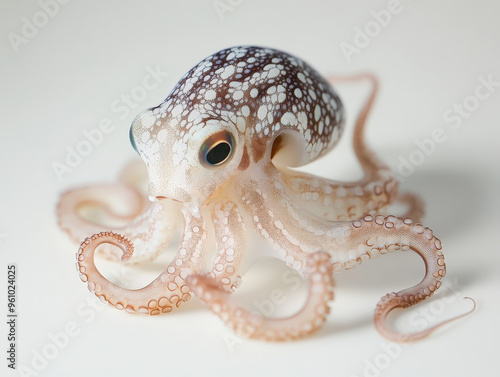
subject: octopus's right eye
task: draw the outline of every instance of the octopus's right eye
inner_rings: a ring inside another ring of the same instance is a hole
[[[136,145],[134,135],[133,137],[132,127],[130,127],[129,134],[129,138],[132,146],[134,150],[138,153],[139,153]]]
[[[200,151],[200,161],[205,167],[212,168],[222,166],[231,159],[234,151],[234,137],[229,131],[223,131],[210,136],[202,145]]]

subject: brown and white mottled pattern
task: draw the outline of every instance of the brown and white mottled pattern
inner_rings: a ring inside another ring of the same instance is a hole
[[[426,266],[425,278],[416,286],[382,297],[375,312],[375,327],[387,338],[400,341],[412,341],[426,336],[440,325],[418,333],[400,334],[387,328],[385,318],[393,308],[410,306],[430,296],[438,289],[445,274],[445,266],[441,243],[431,231],[407,217],[385,216],[385,207],[397,200],[410,203],[410,213],[420,216],[422,212],[418,199],[410,194],[398,197],[396,179],[389,169],[366,147],[363,128],[376,95],[378,83],[371,75],[331,78],[332,82],[367,80],[372,84],[372,90],[355,123],[353,145],[355,153],[364,171],[364,177],[356,182],[338,182],[290,169],[310,162],[330,151],[342,135],[344,110],[340,99],[327,81],[305,62],[283,52],[267,48],[244,46],[223,50],[204,59],[188,72],[159,106],[145,110],[136,117],[131,128],[131,142],[145,163],[148,173],[148,194],[152,202],[148,206],[136,187],[136,176],[142,174],[135,166],[126,170],[119,184],[73,190],[63,195],[58,208],[60,226],[75,238],[83,238],[84,234],[97,233],[83,241],[77,255],[77,266],[81,278],[101,301],[128,312],[156,314],[169,312],[194,295],[198,297],[229,326],[242,335],[269,340],[287,340],[305,336],[318,329],[325,321],[333,295],[333,273],[351,269],[365,261],[396,250],[411,250],[422,257]],[[262,254],[249,249],[249,239],[256,235],[270,244],[268,254],[282,260],[309,281],[309,296],[301,310],[288,318],[269,318],[258,316],[234,302],[230,294],[240,285],[245,272]],[[154,257],[167,245],[181,217],[184,221],[177,256],[151,284],[139,290],[128,290],[107,282],[94,265],[94,251],[99,244],[112,244],[120,249],[108,247],[108,256],[133,261]],[[136,217],[127,225],[99,233],[98,225],[82,218],[79,210],[87,203],[101,204],[111,218]],[[121,215],[110,209],[107,202],[121,199],[131,206],[128,215]]]

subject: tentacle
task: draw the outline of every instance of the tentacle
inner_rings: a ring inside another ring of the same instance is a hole
[[[103,232],[86,239],[82,244],[77,255],[77,267],[80,273],[80,279],[88,284],[88,289],[98,297],[100,301],[121,310],[125,309],[128,313],[140,313],[152,315],[169,312],[179,304],[185,291],[188,297],[189,288],[186,286],[176,287],[176,289],[169,291],[167,285],[167,281],[165,273],[157,277],[154,281],[144,288],[137,290],[126,289],[112,283],[102,276],[95,265],[93,260],[95,250],[100,244],[108,243],[118,247],[123,251],[123,255],[122,259],[125,261],[133,255],[133,246],[129,241],[121,236],[111,232]]]
[[[380,161],[370,150],[366,145],[364,138],[366,120],[372,108],[378,89],[378,81],[375,76],[368,74],[362,74],[354,76],[338,77],[330,77],[330,81],[353,81],[368,80],[371,84],[371,89],[366,101],[357,117],[354,128],[353,145],[355,153],[363,169],[364,176],[360,181],[349,183],[335,181],[290,169],[279,165],[282,180],[286,187],[288,195],[295,201],[306,207],[315,214],[332,221],[352,220],[358,218],[367,213],[374,214],[382,212],[386,206],[392,202],[397,192],[398,183],[394,175],[387,166]]]
[[[299,269],[306,253],[310,253],[316,250],[326,250],[331,254],[334,271],[338,272],[356,267],[364,261],[395,250],[412,250],[422,257],[425,263],[426,272],[422,281],[413,287],[387,296],[377,306],[375,321],[378,330],[388,339],[400,341],[412,341],[428,335],[439,326],[424,331],[410,334],[399,334],[388,329],[385,324],[385,316],[396,307],[408,307],[421,301],[433,294],[440,286],[445,273],[445,266],[441,243],[433,234],[431,230],[419,224],[414,225],[411,219],[402,219],[391,216],[386,217],[367,215],[362,219],[351,222],[330,222],[318,218],[291,202],[278,182],[274,186],[268,185],[262,189],[256,187],[266,180],[259,180],[259,182],[250,182],[244,187],[245,208],[258,218],[258,225],[266,239],[280,248],[280,256],[290,265]]]
[[[106,184],[69,190],[61,195],[57,208],[58,222],[61,229],[68,233],[75,242],[80,242],[86,236],[99,232],[104,226],[118,228],[125,223],[133,220],[150,206],[150,202],[142,189],[144,179],[147,179],[147,170],[142,160],[134,160],[123,169],[119,176],[119,184]],[[98,209],[104,212],[106,218],[104,224],[95,219],[87,218],[81,214],[88,207],[94,209]]]
[[[379,169],[376,180],[370,181],[364,179],[358,182],[349,183],[339,182],[301,172],[286,173],[282,172],[280,180],[284,183],[287,194],[296,202],[318,216],[330,221],[345,221],[359,218],[365,214],[374,214],[383,212],[388,205],[393,201],[397,194],[398,183],[393,174],[387,169]]]
[[[129,240],[112,232],[102,232],[86,239],[81,245],[77,255],[77,266],[81,280],[87,283],[89,290],[97,296],[101,301],[117,308],[132,313],[141,313],[154,315],[171,311],[182,303],[190,299],[190,288],[184,283],[188,275],[201,272],[203,263],[203,242],[206,238],[206,231],[199,211],[195,208],[193,213],[184,210],[185,222],[184,235],[177,255],[164,272],[157,277],[154,281],[144,288],[136,290],[125,289],[110,282],[100,274],[94,262],[95,249],[100,245],[106,243],[116,246],[123,252],[122,260],[127,261],[133,254],[134,248]]]
[[[133,220],[147,209],[150,205],[149,200],[137,190],[133,187],[122,184],[104,184],[96,186],[75,189],[66,192],[61,195],[57,208],[58,223],[61,229],[68,233],[75,242],[81,242],[82,239],[90,234],[97,233],[104,227],[113,227],[117,230],[121,228],[122,224]],[[105,214],[108,224],[98,222],[84,217],[81,213],[87,207],[100,208]]]
[[[66,192],[61,197],[57,208],[57,212],[59,225],[75,242],[79,242],[89,235],[99,233],[104,228],[120,234],[133,241],[135,248],[134,256],[128,261],[132,263],[153,259],[167,247],[176,230],[178,225],[180,209],[176,203],[165,201],[158,201],[150,202],[140,187],[148,176],[143,161],[134,161],[127,165],[120,175],[118,184],[105,184],[97,186],[77,189]],[[97,208],[105,213],[105,221],[100,222],[95,219],[86,218],[82,213],[87,208]],[[121,256],[117,248],[104,246],[99,249],[100,254],[112,260],[120,260]]]
[[[341,82],[353,82],[365,80],[369,81],[371,85],[370,91],[366,101],[357,117],[354,128],[353,139],[353,148],[365,174],[365,179],[372,181],[376,179],[377,174],[379,169],[386,169],[386,165],[380,160],[375,155],[366,144],[365,137],[365,133],[366,121],[371,111],[379,89],[379,84],[378,80],[373,74],[366,73],[349,76],[330,76],[326,79],[332,83]]]
[[[245,264],[246,256],[246,228],[237,206],[234,202],[229,201],[223,205],[218,203],[214,208],[212,216],[215,233],[218,238],[216,241],[218,253],[214,262],[214,267],[208,276],[215,279],[222,289],[232,293],[241,283],[242,264]]]
[[[132,241],[135,249],[134,254],[128,261],[131,263],[135,263],[146,260],[151,260],[155,258],[167,248],[170,243],[173,236],[181,223],[180,209],[178,203],[167,200],[160,200],[151,203],[150,207],[133,221],[122,228],[114,229],[120,232],[124,236]],[[106,249],[110,258],[114,249]]]
[[[142,187],[147,179],[147,170],[144,163],[140,160],[135,160],[126,165],[119,176],[119,184],[107,184],[70,190],[61,195],[57,208],[59,226],[76,242],[80,242],[86,236],[99,232],[105,226],[110,227],[118,231],[127,222],[133,221],[139,215],[148,209],[151,204]],[[96,219],[87,218],[81,214],[87,208],[98,209],[103,212],[106,218],[103,224]]]
[[[335,240],[337,236],[344,236],[338,227],[332,227],[332,223],[315,217],[312,224],[302,224],[302,219],[315,216],[309,212],[301,209],[288,198],[283,187],[275,177],[259,177],[259,172],[251,170],[248,174],[248,180],[242,180],[241,191],[241,206],[251,217],[253,226],[257,233],[268,242],[286,264],[304,274],[305,263],[308,255],[318,250],[328,250],[323,247],[324,243],[319,240],[318,236],[327,234],[330,240]],[[317,231],[311,226],[318,225],[317,223],[327,225],[329,229]],[[275,181],[275,185],[268,183]],[[301,213],[296,213],[295,209]]]
[[[414,224],[410,218],[402,219],[391,216],[386,217],[380,216],[375,217],[368,215],[361,220],[353,221],[351,229],[352,233],[347,240],[346,245],[351,254],[356,251],[360,254],[356,259],[355,263],[351,260],[344,264],[343,268],[349,268],[359,264],[363,261],[391,251],[400,250],[411,250],[415,252],[424,260],[426,269],[424,277],[421,282],[414,286],[396,293],[391,293],[382,298],[377,305],[374,319],[377,330],[385,337],[393,341],[401,342],[418,340],[427,336],[443,324],[440,324],[419,332],[407,334],[401,334],[388,328],[385,321],[388,314],[395,308],[407,308],[431,296],[441,285],[441,280],[445,275],[446,268],[440,240],[434,236],[432,231],[428,228],[424,228],[421,224]]]
[[[395,332],[387,327],[385,321],[390,311],[396,308],[406,308],[413,305],[419,301],[412,303],[408,303],[406,298],[402,295],[407,290],[396,293],[391,293],[382,298],[377,305],[374,318],[374,322],[377,329],[383,336],[392,341],[401,343],[417,341],[427,337],[440,328],[450,323],[467,316],[476,310],[476,302],[471,297],[464,297],[464,299],[472,300],[473,306],[469,311],[446,320],[434,325],[429,328],[416,333],[403,334]]]
[[[315,252],[308,257],[304,272],[309,281],[309,293],[306,303],[298,313],[286,318],[273,318],[263,317],[260,313],[247,310],[235,303],[230,294],[221,288],[214,279],[207,276],[189,276],[187,282],[197,297],[203,300],[209,307],[216,314],[239,335],[256,339],[273,340],[277,341],[290,340],[306,336],[320,328],[329,312],[328,302],[333,299],[333,285],[332,270],[328,254],[324,252]]]
[[[404,218],[410,218],[417,222],[421,221],[425,215],[425,204],[421,198],[417,195],[412,193],[400,193],[396,198],[395,203],[402,203],[408,207],[405,214],[398,216]]]
[[[122,234],[126,238],[130,239],[134,243],[135,249],[134,255],[127,261],[130,263],[135,263],[146,260],[152,260],[165,250],[172,238],[178,226],[180,209],[177,203],[165,200],[152,202],[146,210],[132,221],[124,226],[108,227],[87,222],[80,217],[77,211],[66,210],[67,206],[71,202],[75,203],[70,199],[71,193],[69,193],[66,200],[62,200],[58,210],[60,214],[60,226],[71,234],[73,239],[83,239],[90,234],[100,232],[103,228],[107,228],[114,232]],[[115,247],[101,247],[100,254],[111,260],[120,260],[121,255]],[[111,186],[106,188],[107,194],[118,193],[117,188],[126,188],[126,186]],[[90,192],[94,195],[102,195],[104,190],[104,186],[100,186],[98,190],[91,189],[89,193],[84,193],[89,197]],[[77,193],[75,190],[74,194],[81,194]]]
[[[146,166],[142,159],[135,159],[128,163],[119,175],[118,180],[121,183],[134,187],[139,191],[145,194],[146,193],[148,178],[148,174]]]

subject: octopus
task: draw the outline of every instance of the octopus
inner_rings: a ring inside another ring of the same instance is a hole
[[[249,46],[240,46],[222,50],[204,59],[184,75],[162,103],[137,115],[130,129],[130,142],[143,161],[128,166],[117,183],[70,190],[61,196],[57,211],[60,227],[81,245],[76,255],[78,275],[99,300],[119,310],[152,315],[171,312],[195,295],[238,334],[250,338],[269,340],[288,340],[304,337],[319,329],[326,320],[333,297],[333,273],[352,269],[366,261],[399,250],[412,250],[425,261],[425,277],[415,286],[383,296],[375,308],[374,325],[382,336],[394,341],[414,341],[425,337],[449,320],[418,332],[400,333],[386,324],[386,316],[396,308],[407,308],[429,297],[441,286],[446,271],[441,241],[417,220],[423,215],[421,202],[414,195],[398,193],[398,182],[391,170],[371,152],[364,140],[365,124],[377,93],[378,81],[369,74],[327,80],[303,60],[274,49]],[[240,286],[244,273],[261,257],[278,258],[308,281],[308,293],[302,308],[290,316],[281,318],[267,317],[239,305],[232,294]],[[344,129],[344,106],[329,81],[369,81],[372,89],[354,124],[353,149],[365,175],[356,182],[340,182],[303,172],[297,169],[323,156],[338,143]],[[153,259],[165,250],[178,230],[180,237],[176,255],[156,279],[141,289],[126,289],[107,280],[99,271],[94,261],[95,253],[127,263],[136,263]],[[89,204],[99,205],[112,218],[126,223],[106,228],[82,216],[82,208]],[[387,207],[397,201],[406,202],[409,208],[407,216],[386,215]],[[147,169],[147,195],[140,192],[137,182]],[[112,205],[118,201],[128,204],[127,211],[118,212]],[[257,247],[256,239],[267,244],[267,248]]]

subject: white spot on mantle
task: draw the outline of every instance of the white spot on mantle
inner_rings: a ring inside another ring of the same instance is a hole
[[[205,99],[208,100],[213,100],[216,96],[216,92],[212,89],[208,90],[207,90],[205,94]]]

